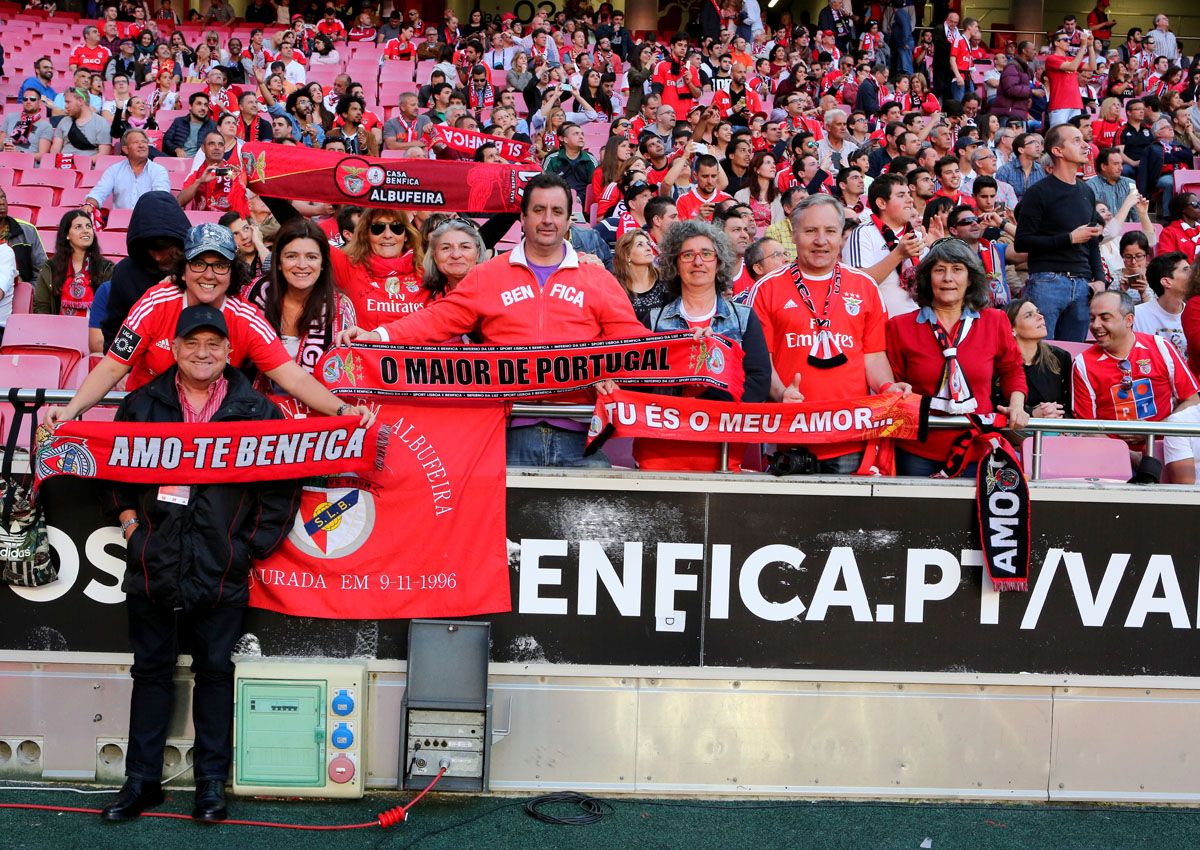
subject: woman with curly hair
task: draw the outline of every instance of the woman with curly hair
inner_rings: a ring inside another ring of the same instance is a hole
[[[394,209],[369,208],[362,213],[350,243],[341,251],[332,251],[332,263],[335,280],[353,303],[359,326],[366,330],[371,330],[423,307],[430,295],[422,286],[417,270],[423,266],[424,252],[419,232],[405,211]]]
[[[698,335],[718,334],[741,344],[744,353],[743,366],[745,378],[742,396],[736,399],[728,392],[712,388],[670,387],[654,391],[658,394],[704,398],[710,400],[755,403],[766,401],[771,382],[771,364],[761,324],[751,307],[734,303],[727,298],[739,264],[725,234],[713,224],[693,219],[675,222],[665,233],[659,244],[659,266],[667,303],[640,318],[651,332],[692,330]],[[638,438],[634,443],[633,453],[640,469],[714,471],[718,468],[720,449],[718,443]],[[738,469],[743,450],[730,446],[730,469]]]

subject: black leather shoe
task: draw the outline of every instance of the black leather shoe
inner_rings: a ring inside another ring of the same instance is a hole
[[[132,778],[128,778],[114,801],[103,809],[101,813],[102,820],[110,822],[122,822],[137,818],[146,809],[160,805],[164,799],[160,783]]]
[[[206,822],[217,822],[225,820],[227,816],[227,812],[224,788],[225,784],[223,780],[208,780],[199,783],[196,788],[195,801],[192,817],[196,820]]]

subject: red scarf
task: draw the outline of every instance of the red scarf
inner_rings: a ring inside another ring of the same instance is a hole
[[[73,269],[72,260],[68,257],[66,275],[60,297],[60,314],[68,316],[87,316],[94,295],[94,291],[90,284],[90,257],[85,256],[82,268],[77,273]]]
[[[871,214],[871,220],[883,238],[889,250],[894,250],[900,240],[915,230],[911,223],[906,223],[898,235],[876,215]],[[906,258],[899,266],[897,272],[900,278],[901,287],[912,293],[914,287],[916,263],[915,258]]]
[[[974,412],[977,407],[977,401],[962,369],[957,360],[957,349],[967,337],[974,321],[974,317],[969,317],[964,315],[955,326],[953,340],[935,316],[929,323],[933,334],[942,351],[945,362],[938,388],[930,403],[931,409],[950,414],[962,414]]]
[[[494,105],[495,95],[493,86],[488,82],[481,91],[473,85],[468,88],[469,107],[472,109],[490,108]]]

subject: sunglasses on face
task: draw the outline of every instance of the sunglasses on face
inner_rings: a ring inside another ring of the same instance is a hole
[[[26,103],[33,103],[40,102],[40,98],[36,97],[26,97],[21,100]]]
[[[979,223],[979,219],[976,217],[964,217],[959,219],[956,226],[970,225]]]
[[[1132,368],[1129,359],[1122,359],[1117,365],[1121,372],[1121,390],[1128,393],[1132,388]]]
[[[370,224],[370,232],[376,236],[380,236],[384,234],[385,230],[389,230],[395,235],[405,235],[405,227],[403,223],[396,221],[391,222],[378,222]]]

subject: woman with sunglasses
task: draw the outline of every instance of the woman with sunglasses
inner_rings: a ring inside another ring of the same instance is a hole
[[[659,244],[659,265],[664,283],[663,293],[667,303],[638,318],[654,333],[690,330],[698,334],[718,334],[741,344],[744,353],[743,364],[745,380],[742,396],[737,398],[722,390],[679,387],[656,390],[655,394],[694,397],[710,400],[755,403],[766,401],[771,381],[771,362],[761,324],[752,308],[729,301],[731,285],[740,263],[723,232],[713,224],[692,219],[677,222],[668,228]],[[640,469],[716,471],[719,460],[719,445],[715,443],[638,438],[634,441],[633,454]],[[744,447],[730,445],[730,469],[739,469]]]
[[[99,402],[128,374],[127,389],[134,390],[168,370],[175,362],[170,345],[180,314],[185,307],[205,304],[221,311],[228,327],[231,346],[229,365],[238,367],[248,360],[280,388],[315,411],[332,416],[354,412],[365,426],[375,419],[368,407],[346,405],[306,372],[289,355],[278,336],[257,309],[236,296],[249,281],[247,269],[237,258],[236,245],[230,229],[208,222],[188,229],[182,256],[172,278],[150,288],[133,306],[107,354],[88,376],[67,406],[49,408],[44,423],[53,431],[57,424],[74,419]]]
[[[419,272],[425,257],[419,232],[404,210],[369,208],[362,213],[350,242],[342,251],[331,252],[334,278],[353,303],[359,326],[368,331],[393,321],[424,306],[428,300],[428,292],[422,288]]]
[[[935,240],[918,266],[915,279],[917,311],[893,317],[887,324],[887,353],[895,381],[909,383],[914,393],[931,397],[931,412],[942,415],[987,414],[997,410],[1009,416],[1009,426],[1019,431],[1030,419],[1024,407],[1027,389],[1021,355],[1004,312],[989,307],[989,284],[981,259],[964,241],[952,237]],[[929,477],[942,470],[958,432],[947,430],[931,430],[926,440],[903,440],[896,443],[896,462],[899,475]],[[992,387],[997,381],[1006,404],[992,407]],[[973,454],[964,475],[973,476],[979,455]]]
[[[340,330],[356,325],[356,315],[350,299],[337,288],[334,280],[328,238],[320,227],[308,219],[297,218],[289,221],[280,228],[276,236],[271,271],[242,290],[242,298],[262,311],[263,316],[278,335],[288,354],[303,369],[311,375],[324,353],[330,348]],[[263,393],[279,391],[261,374],[254,387]]]

